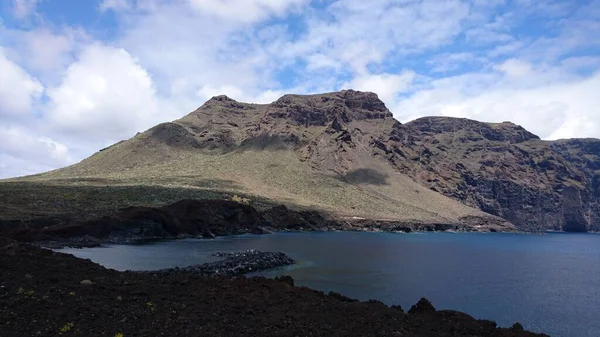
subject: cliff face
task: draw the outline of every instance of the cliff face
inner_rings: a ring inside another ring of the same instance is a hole
[[[434,190],[489,213],[502,217],[524,230],[535,230],[596,231],[600,229],[600,139],[578,139],[551,141],[543,141],[521,127],[508,122],[493,124],[463,119],[439,117],[428,117],[419,119],[397,127],[389,136],[380,139],[383,145],[377,152],[403,172],[409,175],[416,181]]]

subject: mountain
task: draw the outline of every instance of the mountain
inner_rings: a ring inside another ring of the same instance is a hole
[[[380,153],[395,167],[421,184],[452,198],[491,214],[497,215],[526,230],[559,230],[583,232],[600,230],[600,139],[575,139],[551,141],[542,141],[538,137],[519,126],[509,122],[497,123],[484,123],[466,119],[439,117],[428,117],[413,121],[398,127],[393,135],[380,137]]]
[[[346,90],[338,92],[314,95],[286,95],[271,104],[250,104],[238,102],[226,96],[213,97],[198,109],[176,121],[160,124],[127,140],[113,145],[72,166],[19,180],[33,182],[57,182],[77,184],[134,185],[208,189],[265,198],[292,206],[319,209],[339,218],[361,217],[371,219],[424,223],[468,224],[474,226],[491,223],[511,228],[502,218],[522,229],[533,230],[551,229],[579,231],[600,230],[600,141],[591,139],[545,142],[521,127],[508,122],[496,124],[444,117],[430,117],[403,124],[395,120],[383,102],[373,93]]]

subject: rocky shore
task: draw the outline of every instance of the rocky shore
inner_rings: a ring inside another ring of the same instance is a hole
[[[237,276],[252,272],[294,264],[295,261],[282,252],[263,252],[250,249],[242,252],[226,252],[214,253],[213,256],[226,258],[223,260],[180,268],[171,268],[152,271],[145,271],[141,273],[163,276],[180,273],[189,273],[201,275]]]
[[[187,271],[172,273],[149,273],[123,272],[107,269],[90,261],[0,237],[0,336],[124,336],[345,336],[459,336],[524,337],[544,335],[527,332],[518,323],[510,328],[498,328],[495,322],[477,319],[460,312],[436,309],[424,298],[406,312],[398,306],[389,307],[378,301],[359,302],[335,293],[328,294],[303,287],[295,287],[290,276],[277,279],[212,276],[201,275]]]
[[[0,221],[0,235],[24,242],[36,242],[46,247],[57,248],[65,246],[78,247],[92,247],[104,244],[127,244],[156,240],[190,238],[212,238],[219,236],[250,233],[255,234],[265,234],[277,231],[325,231],[329,230],[406,232],[425,231],[481,231],[486,232],[503,231],[515,231],[515,227],[499,218],[490,217],[485,219],[474,217],[462,218],[460,223],[422,223],[414,221],[374,220],[359,218],[331,218],[321,212],[305,210],[293,210],[281,205],[260,211],[249,205],[227,200],[182,200],[175,203],[160,207],[129,207],[114,211],[91,215],[81,214],[77,217],[67,216],[26,220]]]

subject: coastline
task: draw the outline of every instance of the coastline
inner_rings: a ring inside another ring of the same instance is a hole
[[[151,218],[146,219],[142,217],[128,222],[126,226],[136,228],[122,228],[121,223],[123,219],[102,217],[102,221],[90,221],[86,223],[81,223],[76,221],[72,224],[66,223],[40,227],[19,224],[19,220],[4,221],[14,224],[0,229],[0,237],[4,236],[17,241],[31,243],[45,248],[58,249],[67,247],[76,248],[88,248],[114,244],[142,244],[150,242],[186,239],[209,239],[244,234],[270,234],[280,232],[293,232],[338,231],[363,232],[404,233],[402,234],[440,232],[444,233],[506,233],[542,235],[548,233],[575,233],[555,230],[535,231],[527,231],[499,228],[493,225],[474,227],[463,224],[449,223],[424,223],[411,221],[389,220],[351,219],[345,218],[335,219],[327,219],[316,211],[306,212],[293,211],[286,208],[286,212],[295,216],[292,222],[276,222],[282,219],[275,219],[250,228],[240,228],[239,224],[235,223],[224,232],[214,233],[210,231],[194,231],[187,233],[183,232],[175,234],[164,230],[164,224],[158,223],[153,224]],[[301,213],[310,213],[312,218],[307,218]],[[600,232],[589,231],[584,233],[600,234]],[[105,227],[98,229],[98,222]],[[115,226],[110,225],[111,220],[115,222]]]
[[[340,228],[296,228],[292,229],[270,228],[263,228],[263,233],[253,233],[247,232],[210,236],[184,234],[176,236],[156,236],[150,237],[144,236],[134,237],[130,237],[97,238],[88,236],[65,238],[56,238],[52,240],[26,241],[32,244],[40,247],[52,249],[73,248],[89,248],[102,247],[108,245],[135,245],[155,242],[174,241],[188,239],[210,240],[232,236],[248,234],[259,235],[266,235],[278,233],[315,232],[331,232],[384,233],[407,234],[434,233],[488,233],[492,234],[499,233],[505,233],[530,235],[542,235],[548,233],[560,233],[571,234],[568,232],[539,232],[517,231],[508,231],[504,232],[498,231],[455,230],[454,229],[442,230],[417,230],[413,231],[397,230],[385,230],[380,228],[366,227],[353,227],[348,229]]]
[[[223,200],[183,200],[161,207],[132,207],[92,214],[79,214],[77,218],[67,216],[26,220],[13,220],[0,223],[0,234],[18,241],[35,243],[51,248],[70,247],[93,247],[105,244],[133,244],[155,240],[193,238],[213,238],[222,236],[251,233],[256,234],[265,234],[282,231],[329,231],[334,230],[372,232],[400,232],[404,233],[445,231],[460,232],[515,232],[516,228],[502,219],[494,217],[467,217],[457,223],[449,222],[422,222],[411,220],[377,219],[332,217],[317,211],[299,211],[290,209],[282,205],[259,211],[251,206],[236,202]]]
[[[464,313],[446,310],[437,311],[425,298],[405,312],[398,306],[389,307],[378,301],[359,302],[336,293],[327,294],[304,287],[295,287],[290,276],[273,279],[198,275],[185,270],[165,274],[153,273],[120,272],[103,267],[90,261],[0,237],[0,305],[8,310],[0,310],[0,335],[40,336],[64,336],[60,329],[70,325],[69,335],[79,336],[114,335],[121,333],[126,336],[181,335],[185,336],[214,335],[306,336],[311,335],[368,336],[545,336],[524,331],[518,323],[511,328],[498,328],[495,322],[475,319]]]

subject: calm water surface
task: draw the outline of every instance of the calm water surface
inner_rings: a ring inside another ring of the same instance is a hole
[[[254,249],[268,251],[282,251],[299,261],[298,265],[260,273],[266,276],[291,275],[298,284],[325,291],[333,290],[361,300],[378,299],[387,304],[399,304],[406,308],[426,296],[439,309],[452,309],[466,312],[476,317],[494,320],[501,326],[508,326],[519,320],[527,329],[561,337],[582,336],[597,337],[600,333],[600,234],[546,234],[542,235],[462,233],[437,233],[415,234],[338,232],[307,233],[280,233],[269,235],[245,235],[208,240],[185,240],[139,245],[116,245],[104,248],[70,249],[62,250],[83,258],[88,258],[105,266],[119,270],[133,270],[156,269],[202,263],[215,260],[210,254],[219,251]]]

